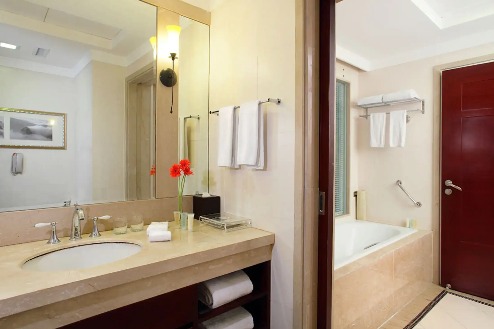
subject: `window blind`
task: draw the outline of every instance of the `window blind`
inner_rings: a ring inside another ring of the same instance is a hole
[[[348,92],[348,84],[342,81],[337,80],[336,85],[336,99],[335,138],[335,216],[339,216],[347,214],[348,195],[347,190],[347,126]]]

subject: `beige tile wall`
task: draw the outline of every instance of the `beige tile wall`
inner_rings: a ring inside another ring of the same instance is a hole
[[[333,304],[334,328],[371,329],[377,328],[407,303],[420,294],[428,287],[432,281],[432,232],[425,232],[421,231],[399,242],[384,248],[351,264],[345,266],[335,271],[334,297]]]

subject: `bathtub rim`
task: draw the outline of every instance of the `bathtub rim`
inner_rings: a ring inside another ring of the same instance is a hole
[[[373,264],[382,258],[387,256],[392,253],[397,249],[412,243],[429,234],[433,234],[433,232],[428,230],[417,230],[417,231],[403,238],[383,247],[372,252],[364,256],[338,268],[334,270],[334,260],[333,263],[333,274],[334,280],[338,280],[337,279],[361,268]]]

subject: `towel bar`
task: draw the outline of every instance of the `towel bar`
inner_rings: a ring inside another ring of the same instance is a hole
[[[260,101],[259,104],[261,104],[268,103],[268,102],[277,104],[277,105],[281,103],[281,99],[279,98],[269,98],[266,100]],[[215,110],[217,111],[209,111],[209,114],[217,114],[218,116],[219,110]],[[240,108],[240,106],[234,106],[234,109]]]
[[[415,201],[415,199],[403,188],[401,180],[397,180],[396,183],[400,188],[407,196],[415,205],[415,206],[420,207],[422,206],[421,202]]]

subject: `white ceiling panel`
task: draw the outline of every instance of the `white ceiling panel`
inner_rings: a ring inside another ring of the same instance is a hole
[[[336,30],[337,58],[367,71],[451,52],[494,42],[494,14],[441,29],[411,0],[344,0],[336,4]],[[472,17],[477,7],[464,6],[468,1],[446,0],[426,0],[431,3],[457,2],[465,17]],[[485,5],[484,0],[473,0],[481,5]],[[435,6],[437,10],[444,7]],[[488,1],[494,3],[494,0]]]
[[[121,30],[116,27],[94,21],[53,9],[49,9],[45,19],[46,23],[52,24],[73,30],[100,37],[110,40],[114,39],[118,34]]]
[[[485,17],[494,15],[494,0],[411,0],[414,4],[440,28],[442,29],[476,20]]]
[[[16,14],[22,14],[22,15],[42,22],[44,18],[48,9],[47,7],[37,5],[26,1],[20,0],[0,0],[0,10],[1,10]]]

